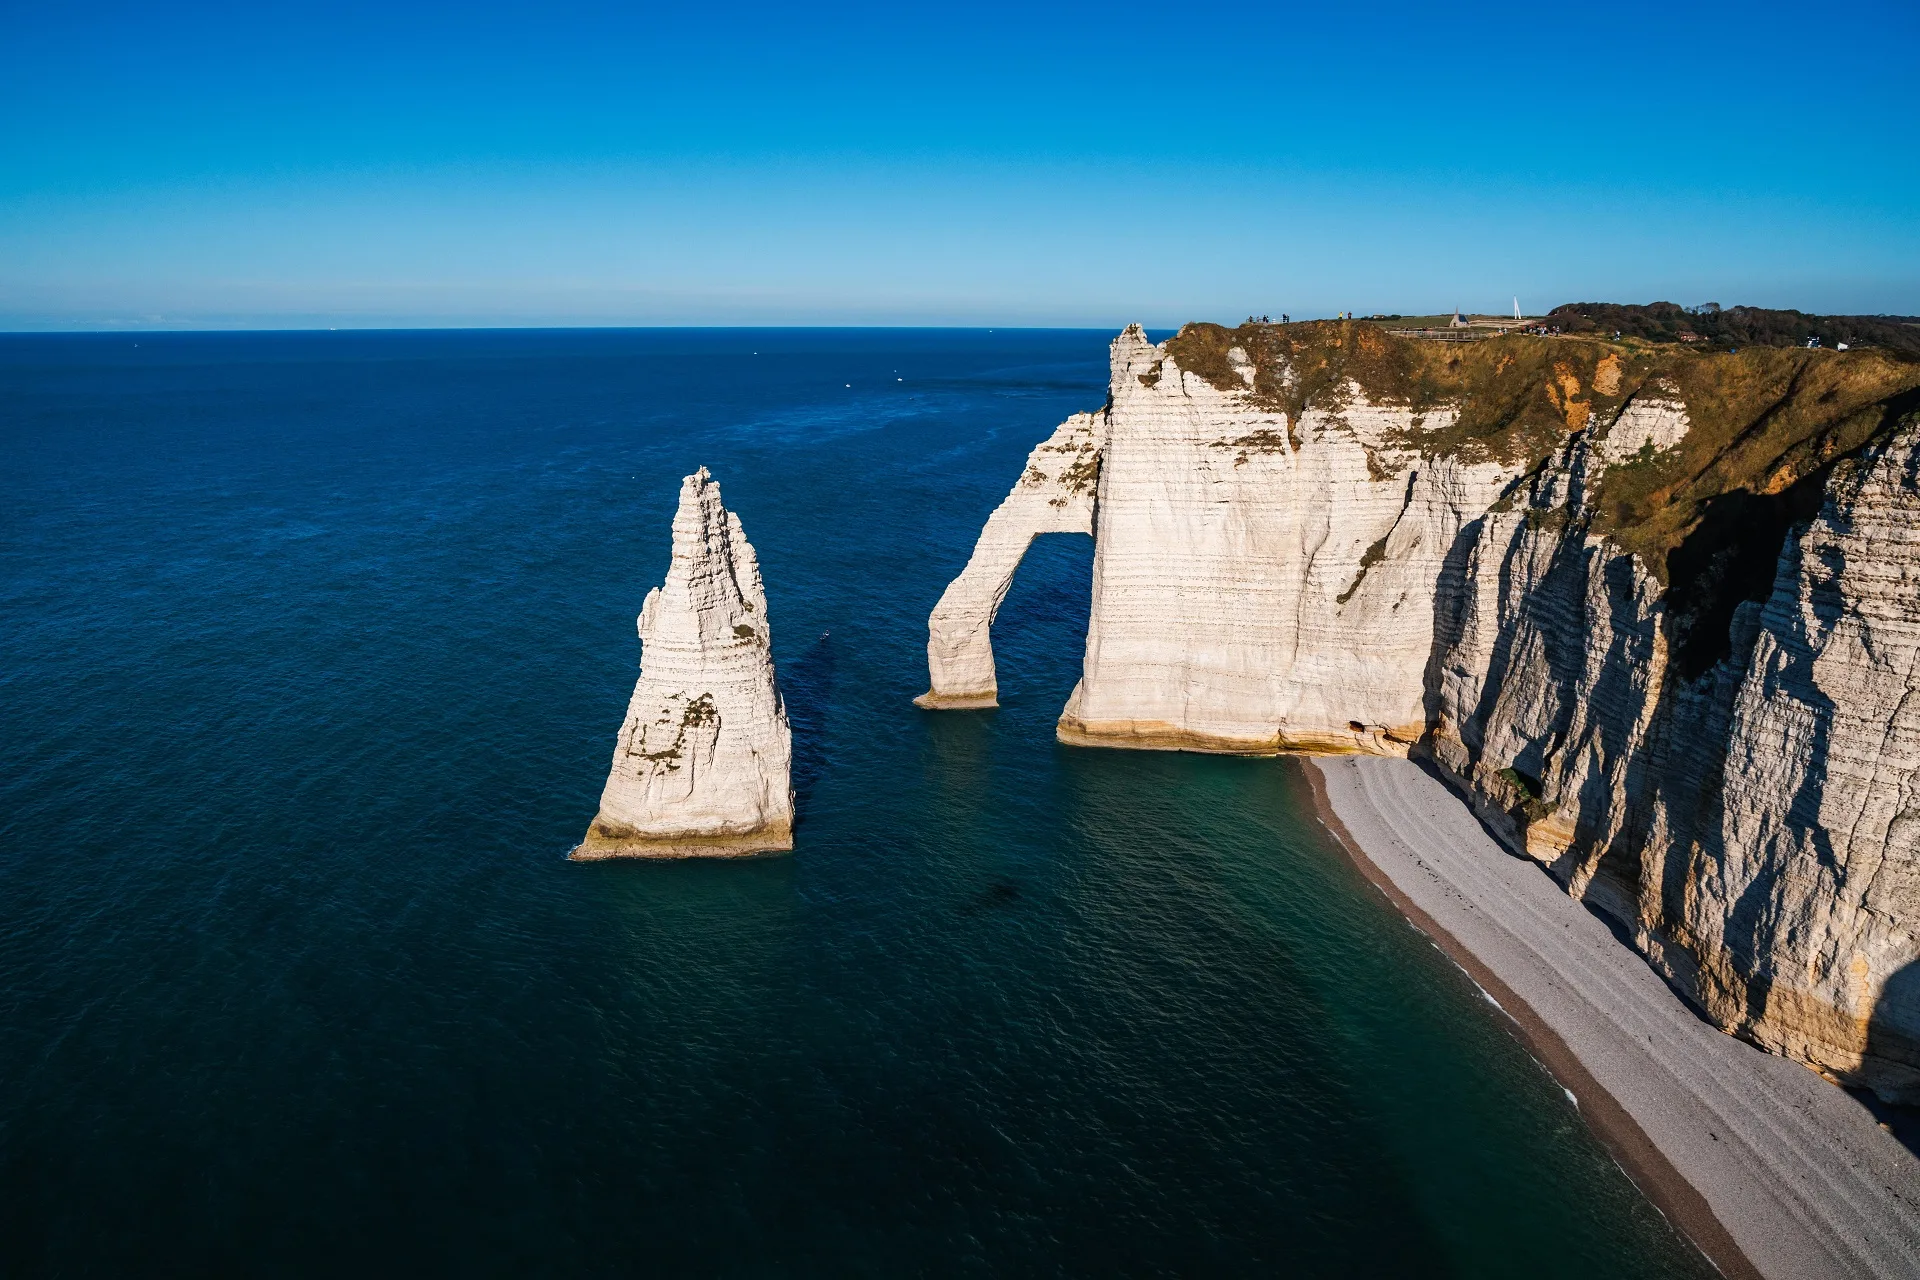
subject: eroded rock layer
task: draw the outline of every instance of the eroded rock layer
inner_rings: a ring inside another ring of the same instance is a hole
[[[1108,405],[1074,419],[1041,448],[931,622],[932,706],[986,705],[993,695],[991,616],[1033,532],[1084,528],[1097,536],[1084,674],[1060,720],[1059,737],[1077,744],[1213,751],[1415,754],[1453,781],[1492,831],[1614,920],[1656,967],[1723,1028],[1891,1096],[1920,1100],[1920,464],[1920,366],[1881,354],[1765,350],[1714,354],[1517,337],[1447,349],[1352,324],[1190,328],[1158,347],[1133,327],[1114,340]],[[1079,487],[1064,504],[1045,451],[1070,441]]]
[[[572,858],[583,860],[616,857],[727,857],[792,849],[791,737],[786,715],[775,681],[765,598],[758,563],[737,516],[725,509],[718,486],[704,468],[684,480],[673,526],[673,555],[665,582],[647,594],[637,625],[643,648],[641,669],[615,749],[598,814]]]
[[[1295,417],[1251,394],[1257,372],[1239,346],[1226,353],[1241,389],[1217,387],[1132,327],[1116,339],[1097,496],[1097,542],[1084,673],[1060,722],[1060,736],[1068,742],[1262,754],[1286,750],[1405,752],[1424,726],[1421,677],[1431,645],[1432,584],[1462,516],[1492,503],[1515,469],[1497,461],[1469,464],[1448,456],[1425,461],[1398,442],[1416,416],[1409,406],[1366,403],[1346,388]]]

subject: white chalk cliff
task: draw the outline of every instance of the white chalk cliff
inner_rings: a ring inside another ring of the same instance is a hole
[[[1310,408],[1295,422],[1187,371],[1133,326],[1113,341],[1109,405],[1098,415],[1076,415],[1033,453],[1026,473],[990,520],[964,573],[950,585],[930,620],[928,707],[991,705],[994,684],[989,625],[1031,537],[1048,532],[1098,532],[1084,674],[1061,720],[1060,737],[1073,742],[1257,754],[1304,749],[1404,752],[1424,728],[1422,675],[1432,643],[1432,583],[1466,513],[1488,506],[1517,472],[1511,465],[1421,459],[1392,438],[1412,427],[1410,408],[1359,403],[1348,393],[1334,409]],[[1053,457],[1073,457],[1075,486],[1047,467]],[[1228,357],[1253,376],[1237,347]]]
[[[725,509],[718,485],[703,467],[684,480],[673,525],[672,559],[664,584],[648,593],[637,622],[643,659],[596,817],[572,858],[583,860],[617,857],[728,857],[792,849],[791,735],[772,664],[766,602],[758,563],[737,516]]]
[[[1134,327],[1113,341],[1109,401],[1099,413],[1075,416],[1040,448],[929,621],[930,708],[991,705],[995,691],[989,627],[1023,551],[1039,532],[1090,531],[1095,537],[1092,603],[1082,676],[1059,721],[1059,738],[1075,744],[1258,754],[1360,752],[1421,757],[1463,792],[1489,828],[1621,925],[1646,957],[1722,1028],[1892,1097],[1920,1100],[1920,424],[1920,367],[1856,353],[1678,353],[1531,338],[1423,349],[1362,324],[1199,331],[1155,347]]]

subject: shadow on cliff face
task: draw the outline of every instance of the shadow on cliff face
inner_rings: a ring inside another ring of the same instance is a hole
[[[1033,538],[995,618],[992,632],[1001,704],[1014,712],[1026,706],[1050,719],[1059,713],[1082,674],[1091,606],[1093,540],[1081,533],[1044,533]]]
[[[1443,705],[1443,683],[1446,659],[1461,638],[1467,604],[1468,572],[1475,547],[1485,527],[1485,517],[1465,523],[1457,533],[1443,560],[1435,589],[1431,645],[1424,675],[1423,699],[1427,738],[1431,737],[1440,721]]]
[[[1763,494],[1736,488],[1705,503],[1698,525],[1667,557],[1670,639],[1675,669],[1683,680],[1693,681],[1733,654],[1734,612],[1743,601],[1764,602],[1772,595],[1789,531],[1810,521],[1820,513],[1831,463],[1776,494]]]
[[[1479,794],[1473,804],[1481,825],[1516,853],[1525,848],[1527,827],[1551,810],[1543,805],[1543,781],[1552,775],[1578,710],[1577,696],[1586,661],[1588,576],[1592,559],[1577,521],[1533,526],[1534,515],[1555,510],[1536,505],[1543,481],[1537,476],[1525,481],[1527,525],[1509,528],[1496,566],[1480,569],[1497,575],[1495,616],[1479,618],[1480,626],[1495,625],[1486,670],[1472,709],[1453,707],[1453,730],[1467,754],[1468,785],[1485,779],[1476,766],[1497,769],[1512,781],[1521,797],[1502,814],[1492,808],[1494,796]],[[1448,658],[1463,637],[1473,584],[1470,578],[1475,552],[1489,529],[1484,517],[1462,527],[1445,557],[1437,580],[1432,640],[1423,689],[1429,752],[1445,713]],[[1490,730],[1497,725],[1504,739],[1517,742],[1497,759],[1485,759]],[[1514,687],[1516,672],[1533,696],[1518,696]]]
[[[1638,897],[1644,870],[1641,851],[1648,837],[1651,807],[1643,803],[1617,804],[1615,770],[1623,797],[1644,797],[1650,788],[1650,754],[1634,739],[1645,699],[1658,697],[1658,692],[1642,693],[1635,676],[1649,668],[1656,650],[1658,616],[1643,612],[1632,558],[1615,554],[1602,558],[1598,566],[1600,590],[1593,598],[1606,612],[1590,619],[1590,626],[1605,633],[1605,652],[1587,699],[1599,713],[1587,717],[1587,728],[1600,765],[1588,771],[1577,794],[1577,825],[1573,848],[1591,850],[1593,880],[1613,885],[1621,910]],[[1602,911],[1615,929],[1624,925]]]
[[[825,737],[827,712],[831,702],[835,679],[836,657],[830,633],[823,633],[800,657],[781,671],[780,684],[793,734],[792,783],[794,789],[796,818],[802,816],[815,785],[826,771]]]
[[[1726,946],[1747,983],[1747,1018],[1754,1023],[1765,1019],[1774,978],[1766,959],[1782,944],[1779,900],[1783,883],[1794,877],[1820,880],[1837,896],[1844,889],[1847,876],[1822,818],[1822,801],[1828,777],[1837,704],[1820,686],[1814,659],[1847,609],[1838,584],[1842,566],[1838,547],[1822,547],[1809,567],[1804,525],[1792,531],[1777,572],[1777,588],[1760,620],[1774,647],[1762,660],[1769,669],[1762,672],[1773,691],[1768,703],[1795,707],[1802,715],[1795,734],[1805,736],[1803,773],[1771,837],[1746,853],[1760,867],[1729,908],[1724,935]],[[1722,859],[1725,855],[1725,805],[1707,830]],[[1739,720],[1729,720],[1724,738],[1729,744],[1740,729]],[[1843,528],[1844,516],[1829,507],[1825,518]],[[1743,665],[1749,678],[1754,674],[1751,651]],[[1806,867],[1808,853],[1817,869]]]
[[[1869,1059],[1906,1067],[1909,1074],[1905,1085],[1881,1086],[1896,1097],[1896,1103],[1883,1102],[1873,1091],[1853,1090],[1856,1097],[1910,1150],[1920,1156],[1920,959],[1904,966],[1887,983],[1869,1019],[1865,1053]]]

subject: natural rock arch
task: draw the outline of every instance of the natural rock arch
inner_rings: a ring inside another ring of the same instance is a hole
[[[914,701],[930,710],[997,707],[997,680],[991,642],[991,626],[1033,538],[1044,533],[1093,533],[1103,414],[1073,415],[1031,453],[1021,478],[989,518],[962,573],[950,583],[930,617],[928,651],[930,690]]]

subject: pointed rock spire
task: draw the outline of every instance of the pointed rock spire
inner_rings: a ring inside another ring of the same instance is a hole
[[[673,554],[664,584],[648,593],[637,623],[643,647],[641,670],[615,750],[598,815],[571,856],[579,860],[615,857],[726,857],[792,849],[791,734],[771,661],[765,596],[755,554],[738,520],[722,503],[719,487],[704,467],[684,480],[673,526]]]

